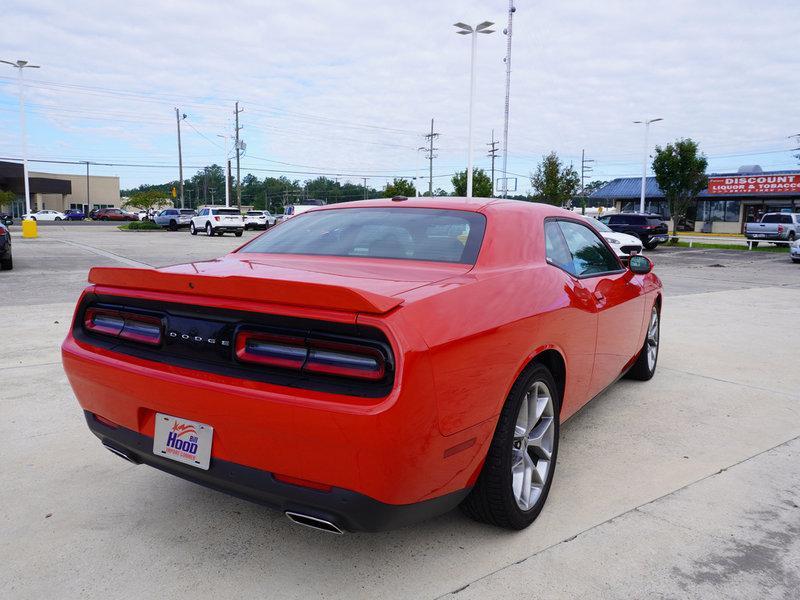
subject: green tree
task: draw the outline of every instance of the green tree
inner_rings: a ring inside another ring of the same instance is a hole
[[[16,194],[10,191],[4,191],[0,190],[0,208],[7,206],[10,208],[13,202],[16,197]]]
[[[412,182],[401,178],[395,178],[392,182],[387,185],[382,196],[389,198],[396,196],[416,197],[416,190]]]
[[[149,211],[172,203],[167,194],[156,189],[134,192],[125,203],[124,206],[130,208],[134,208],[145,211]]]
[[[600,189],[606,185],[607,181],[596,180],[589,183],[584,186],[584,192],[588,197],[594,192]]]
[[[673,222],[674,229],[686,215],[688,210],[698,193],[707,187],[707,177],[705,172],[707,167],[707,159],[703,154],[699,153],[698,144],[688,138],[679,140],[664,147],[656,146],[654,159],[652,165],[656,180],[668,203]]]
[[[534,192],[533,199],[535,201],[548,203],[557,206],[566,206],[580,188],[580,178],[573,166],[563,166],[555,151],[543,157],[535,173],[531,175],[531,184]]]
[[[473,169],[473,197],[492,197],[492,183],[490,177],[481,169]],[[466,196],[467,186],[467,169],[463,171],[457,172],[451,179],[454,189],[454,197]],[[439,195],[437,190],[433,195]]]

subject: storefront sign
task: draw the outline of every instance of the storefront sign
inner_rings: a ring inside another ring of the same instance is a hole
[[[708,194],[728,194],[783,193],[789,192],[800,193],[800,175],[794,174],[788,175],[757,175],[722,177],[711,177],[708,181]]]

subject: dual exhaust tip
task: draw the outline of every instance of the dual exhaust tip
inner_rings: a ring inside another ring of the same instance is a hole
[[[287,518],[293,522],[306,527],[317,530],[338,535],[341,535],[345,532],[339,527],[330,521],[309,515],[292,511],[284,511]],[[134,464],[141,464],[137,457],[103,442],[103,446],[112,453]]]

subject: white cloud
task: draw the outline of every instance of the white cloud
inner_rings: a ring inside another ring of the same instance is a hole
[[[416,150],[432,116],[441,135],[435,172],[446,174],[465,165],[469,38],[456,35],[451,23],[496,20],[498,33],[479,37],[475,139],[477,165],[486,166],[485,150],[492,127],[501,136],[503,110],[506,1],[372,3],[340,0],[309,2],[72,2],[40,0],[32,4],[12,0],[6,8],[0,58],[27,58],[43,66],[33,79],[97,88],[50,87],[32,89],[31,138],[32,155],[135,162],[176,162],[173,107],[178,104],[197,128],[217,142],[238,97],[243,103],[242,122],[250,156],[353,173],[398,171],[409,175],[424,162]],[[786,136],[800,131],[798,61],[792,46],[800,16],[799,2],[746,2],[647,1],[551,2],[519,0],[514,26],[510,148],[510,170],[526,174],[542,154],[554,148],[568,160],[579,161],[581,147],[596,160],[597,175],[636,174],[641,154],[641,132],[630,121],[649,115],[666,119],[652,129],[653,145],[689,135],[712,157],[711,168],[722,169],[759,159],[767,166],[791,166],[790,153],[738,158],[726,155],[790,147]],[[17,153],[14,81],[0,80],[0,140],[0,154]],[[184,143],[187,165],[221,162],[222,151],[185,126]],[[117,167],[125,185],[160,180],[170,172]],[[266,169],[277,165],[247,157],[243,164]],[[136,92],[129,96],[104,92],[109,89]]]

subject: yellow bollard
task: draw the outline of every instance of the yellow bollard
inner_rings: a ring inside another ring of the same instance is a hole
[[[37,222],[32,219],[27,219],[22,221],[22,238],[38,238],[38,229]]]

